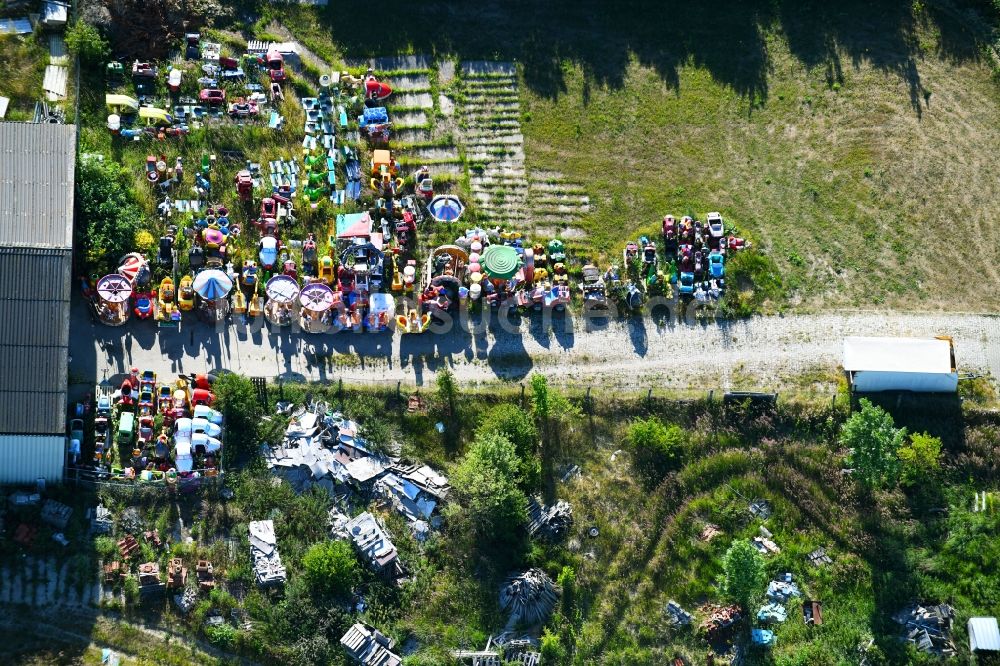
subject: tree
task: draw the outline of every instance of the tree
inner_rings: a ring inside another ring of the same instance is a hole
[[[750,609],[758,596],[763,594],[767,579],[764,560],[758,551],[746,540],[734,541],[724,556],[723,567],[724,574],[723,585],[724,593],[734,602],[738,604],[746,611]]]
[[[218,406],[224,417],[225,437],[225,459],[227,467],[231,467],[239,459],[257,451],[260,445],[259,431],[263,410],[258,399],[256,388],[249,379],[241,375],[227,373],[218,377],[212,387],[218,401]]]
[[[626,433],[626,443],[632,454],[633,465],[637,473],[650,485],[656,485],[670,472],[678,468],[681,461],[682,450],[687,438],[686,433],[677,425],[666,426],[655,417],[633,422]]]
[[[104,273],[115,269],[119,258],[131,250],[142,215],[126,182],[126,177],[121,167],[113,163],[87,160],[79,164],[76,177],[76,195],[75,199],[78,217],[81,221],[82,236],[80,244],[84,249],[85,262],[91,271]]]
[[[66,32],[65,39],[66,46],[70,53],[79,57],[83,64],[100,64],[106,59],[110,52],[108,43],[101,35],[97,28],[83,20],[76,20]]]
[[[452,486],[469,514],[470,519],[479,538],[489,541],[507,541],[513,535],[518,533],[527,521],[527,498],[521,488],[521,466],[515,447],[506,436],[495,434],[485,434],[478,437],[452,475]]]
[[[339,598],[347,598],[360,578],[356,558],[351,546],[346,541],[325,541],[314,544],[306,551],[302,562],[310,588],[318,593]]]
[[[912,485],[926,480],[934,475],[940,468],[940,458],[942,447],[941,439],[926,433],[915,433],[910,438],[909,443],[899,448],[898,455],[901,466],[901,477],[905,485]]]
[[[436,381],[437,397],[441,408],[446,410],[449,417],[454,416],[455,406],[455,401],[457,393],[457,387],[454,375],[449,368],[444,368],[437,374]]]
[[[568,565],[563,567],[557,578],[557,583],[561,591],[560,601],[563,615],[567,618],[572,618],[576,599],[576,577],[574,569]]]
[[[840,436],[841,445],[851,450],[850,463],[854,468],[854,475],[864,484],[869,487],[884,487],[898,483],[900,468],[898,453],[905,439],[906,433],[905,429],[897,429],[891,416],[883,409],[874,405],[868,399],[862,399],[860,403],[861,409],[853,414],[843,425]]]

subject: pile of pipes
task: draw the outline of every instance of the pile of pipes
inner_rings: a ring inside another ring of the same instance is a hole
[[[549,616],[557,603],[559,592],[551,579],[540,569],[534,568],[508,578],[501,587],[499,597],[501,610],[509,614],[508,626],[531,626],[543,623]]]
[[[528,508],[529,516],[529,524],[528,529],[531,536],[538,536],[553,541],[558,541],[567,533],[573,522],[573,514],[571,505],[564,500],[557,501],[554,505],[548,506],[544,504],[537,498],[532,498],[529,502]]]
[[[926,607],[915,604],[903,609],[893,617],[896,622],[904,627],[906,640],[916,646],[920,651],[945,657],[956,655],[956,649],[951,637],[952,625],[955,615],[954,609],[948,604],[933,605]]]

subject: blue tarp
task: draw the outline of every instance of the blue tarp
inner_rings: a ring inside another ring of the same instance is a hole
[[[764,629],[752,629],[752,641],[755,645],[768,646],[773,645],[775,641],[774,633],[772,631]]]
[[[371,107],[364,109],[363,118],[364,124],[383,124],[388,122],[388,115],[386,107]]]

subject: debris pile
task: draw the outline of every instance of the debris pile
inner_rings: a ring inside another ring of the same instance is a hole
[[[276,539],[274,531],[273,521],[269,520],[250,522],[248,527],[251,555],[254,565],[255,581],[262,587],[285,582],[287,576],[286,569],[282,564],[276,546]]]
[[[784,622],[787,618],[787,610],[779,603],[772,602],[765,605],[758,611],[757,616],[758,621],[762,623],[777,623]]]
[[[395,463],[390,465],[388,472],[375,483],[375,492],[389,500],[396,511],[412,522],[429,520],[438,503],[444,499],[450,489],[447,478],[426,465],[405,465]]]
[[[671,624],[678,627],[685,626],[689,626],[692,622],[692,615],[686,611],[674,600],[670,600],[666,606],[667,614],[669,615]]]
[[[160,580],[160,568],[158,563],[154,562],[147,562],[139,565],[138,570],[138,575],[140,594],[144,597],[151,596],[162,593],[166,589],[166,585]]]
[[[822,601],[807,600],[803,602],[803,617],[805,625],[810,625],[817,626],[822,625],[823,621],[822,614]]]
[[[128,533],[125,537],[117,542],[117,546],[122,559],[128,559],[139,549],[139,545],[135,537]]]
[[[948,604],[933,605],[926,607],[915,604],[903,609],[893,617],[896,622],[904,627],[906,640],[916,646],[920,651],[944,657],[956,655],[956,649],[951,637],[952,625],[955,615],[954,609]]]
[[[507,664],[515,664],[519,666],[537,666],[542,663],[537,640],[529,636],[514,638],[508,631],[495,636],[490,636],[484,649],[480,650],[455,650],[451,653],[454,659],[464,663],[471,662],[472,666],[503,666]]]
[[[832,560],[823,547],[820,547],[810,553],[807,557],[809,562],[813,565],[818,567],[823,565],[832,564]]]
[[[749,506],[749,512],[754,517],[763,520],[767,520],[771,514],[771,508],[769,503],[763,499],[755,499]]]
[[[717,536],[723,533],[720,528],[716,525],[708,522],[702,530],[698,538],[703,542],[709,542]]]
[[[742,616],[740,607],[735,605],[727,606],[706,605],[701,610],[705,618],[698,627],[698,633],[710,641],[714,641],[725,636],[734,625],[739,622]]]
[[[780,553],[781,550],[774,541],[765,537],[758,536],[753,538],[751,545],[763,555],[776,554]]]
[[[183,565],[183,560],[180,558],[172,558],[169,563],[167,575],[167,585],[168,589],[180,589],[185,587],[187,582],[188,570]]]
[[[113,528],[113,519],[110,510],[100,504],[95,507],[88,510],[87,517],[90,522],[90,528],[93,534],[107,534],[111,532]]]
[[[190,586],[184,589],[183,593],[174,596],[174,600],[175,604],[182,613],[186,615],[188,613],[194,608],[198,601],[198,595],[196,590]]]
[[[784,573],[777,580],[773,580],[769,583],[766,594],[767,598],[773,602],[780,603],[787,603],[791,598],[802,596],[797,583],[793,582],[791,573]]]
[[[529,626],[543,623],[550,615],[558,600],[558,591],[552,580],[540,569],[534,568],[507,579],[501,587],[499,597],[501,610],[509,614],[508,626],[528,625]]]
[[[59,529],[65,529],[72,514],[72,508],[55,500],[47,499],[42,506],[41,515],[41,520],[46,523]]]
[[[391,580],[395,580],[404,573],[395,547],[385,529],[371,513],[365,512],[344,524],[343,528],[349,538],[360,555],[369,565],[374,570],[382,574]]]
[[[196,572],[199,590],[206,592],[210,591],[215,587],[214,570],[212,563],[206,560],[199,560],[196,568]]]
[[[340,640],[352,659],[363,666],[399,666],[402,661],[401,657],[393,653],[394,642],[377,630],[360,623],[355,623]]]
[[[531,536],[538,536],[553,541],[558,541],[567,533],[573,522],[573,514],[571,505],[564,500],[557,501],[554,505],[548,506],[542,503],[539,498],[532,498],[528,504],[529,522],[528,529]]]

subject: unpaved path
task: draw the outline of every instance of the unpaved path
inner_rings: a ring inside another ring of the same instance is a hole
[[[495,321],[490,330],[476,334],[461,332],[415,335],[355,333],[312,335],[274,328],[248,329],[235,324],[214,328],[199,323],[185,324],[183,330],[160,332],[149,322],[132,322],[121,330],[94,325],[81,303],[74,304],[70,375],[74,383],[85,384],[135,367],[156,369],[160,372],[200,372],[223,368],[253,376],[321,381],[379,382],[426,385],[441,367],[450,367],[461,382],[475,384],[521,379],[533,371],[543,372],[560,384],[642,388],[777,388],[796,381],[802,373],[832,375],[840,362],[844,335],[906,336],[952,335],[955,339],[960,372],[1000,374],[1000,317],[994,315],[878,313],[855,312],[763,317],[738,322],[676,323],[658,326],[648,319],[612,322],[600,330],[587,330],[581,317],[557,317],[546,323],[539,317],[522,319],[520,329],[503,330]]]

